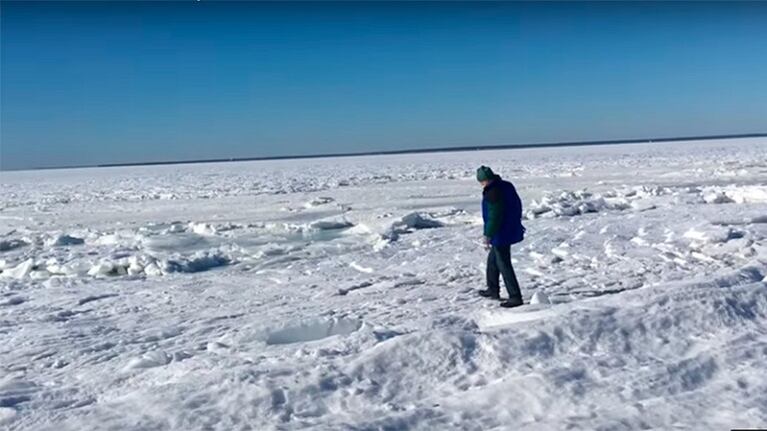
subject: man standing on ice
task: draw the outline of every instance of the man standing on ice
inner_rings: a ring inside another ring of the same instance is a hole
[[[519,306],[523,304],[520,288],[511,262],[510,251],[510,246],[523,240],[525,229],[521,224],[522,212],[522,205],[521,200],[512,183],[503,180],[488,167],[482,165],[477,171],[477,179],[483,186],[482,210],[484,225],[484,240],[485,246],[489,251],[487,262],[486,275],[487,289],[479,291],[480,296],[500,300],[500,288],[499,279],[502,275],[509,297],[508,299],[499,305],[509,308]]]

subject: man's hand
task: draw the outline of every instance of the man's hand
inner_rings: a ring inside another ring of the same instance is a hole
[[[491,240],[489,237],[485,236],[483,236],[483,243],[485,250],[489,250],[491,247]]]

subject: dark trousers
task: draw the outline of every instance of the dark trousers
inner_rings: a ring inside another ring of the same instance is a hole
[[[510,249],[510,245],[504,246],[492,246],[489,252],[487,262],[486,277],[488,289],[497,296],[500,292],[500,288],[499,279],[502,274],[504,282],[510,298],[521,298],[521,291],[511,262]]]

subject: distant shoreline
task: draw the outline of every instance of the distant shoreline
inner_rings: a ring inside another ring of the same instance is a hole
[[[143,166],[191,164],[231,162],[283,160],[367,156],[432,153],[443,152],[480,151],[515,149],[546,148],[619,144],[633,144],[684,141],[694,141],[724,139],[737,139],[767,137],[767,133],[752,133],[750,134],[738,134],[695,136],[613,140],[605,140],[562,142],[555,142],[528,144],[514,144],[450,147],[404,150],[373,151],[350,153],[337,153],[306,155],[295,155],[254,157],[206,159],[170,161],[136,162],[70,166],[17,169],[3,170],[6,171],[68,169]]]

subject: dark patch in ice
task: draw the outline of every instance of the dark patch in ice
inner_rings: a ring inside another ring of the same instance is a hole
[[[0,252],[8,251],[28,245],[28,243],[22,240],[15,239],[11,240],[4,240],[0,241]]]
[[[90,309],[85,309],[77,311],[71,310],[64,310],[53,313],[48,315],[43,318],[44,321],[49,321],[64,322],[69,320],[79,314],[89,313],[94,310]]]
[[[588,371],[582,367],[564,367],[560,368],[556,368],[548,373],[549,377],[556,386],[563,389],[568,389],[575,395],[581,396],[585,394],[586,390],[586,384],[588,383],[589,379]]]
[[[556,340],[547,333],[541,331],[539,334],[529,339],[524,342],[523,349],[527,354],[532,356],[549,357],[553,356],[556,350]]]
[[[227,265],[232,261],[227,257],[216,254],[208,254],[203,254],[194,256],[188,260],[169,260],[165,263],[164,272],[177,272],[190,273],[206,271],[213,268]]]
[[[374,283],[367,281],[366,281],[351,286],[347,288],[339,288],[338,293],[338,295],[345,295],[352,291],[360,289],[374,285],[372,284]]]
[[[11,396],[0,398],[0,407],[4,407],[8,408],[13,407],[20,403],[28,401],[31,399],[29,396],[25,396],[21,395],[22,396]]]
[[[426,229],[443,227],[445,225],[443,223],[428,216],[424,214],[420,213],[412,213],[407,215],[402,218],[401,223],[410,228],[415,229]]]
[[[103,294],[101,295],[96,295],[90,296],[83,298],[78,301],[78,305],[82,305],[91,302],[99,300],[118,296],[118,294]]]
[[[459,315],[447,315],[438,317],[431,321],[430,327],[434,329],[457,329],[467,331],[475,332],[479,330],[478,324],[472,319]]]
[[[212,323],[223,320],[234,319],[241,317],[245,315],[245,313],[238,313],[236,314],[232,314],[213,317],[207,320],[206,323]]]
[[[709,283],[697,283],[700,287],[707,288],[712,284],[719,287],[726,288],[734,287],[744,284],[762,281],[766,277],[763,272],[763,268],[751,265],[751,266],[744,267],[739,270],[727,275],[721,276],[716,278]]]
[[[383,341],[405,334],[405,332],[401,332],[393,330],[373,330],[373,334],[378,342]]]
[[[345,229],[355,226],[347,220],[343,219],[330,219],[328,220],[319,220],[314,222],[309,225],[311,229],[324,230],[336,230]]]
[[[84,407],[95,403],[97,399],[93,398],[86,398],[84,399],[69,399],[63,400],[56,402],[53,406],[54,409],[62,409],[67,408],[72,409]]]
[[[4,300],[0,300],[0,306],[7,306],[18,305],[23,303],[27,300],[25,298],[18,296],[13,296]]]
[[[621,293],[625,291],[632,290],[643,286],[639,285],[635,287],[614,288],[612,289],[593,290],[573,291],[567,292],[563,294],[570,295],[581,295],[587,297],[597,297],[605,295],[611,295]]]
[[[79,245],[84,244],[84,239],[75,237],[68,235],[60,235],[51,239],[45,244],[53,247],[60,246],[64,246]]]
[[[33,383],[32,382],[18,379],[13,379],[0,382],[0,408],[13,408],[17,405],[31,400],[33,395],[38,391],[38,386]]]
[[[272,407],[274,408],[278,408],[287,402],[287,398],[283,390],[278,388],[272,391],[271,395]]]
[[[425,284],[425,282],[426,281],[415,278],[409,278],[411,279],[406,279],[401,281],[395,282],[393,286],[395,288],[407,286],[413,286]]]
[[[713,377],[718,369],[716,361],[711,357],[695,357],[697,358],[686,359],[667,367],[669,381],[658,382],[665,386],[668,391],[673,394],[678,392],[694,390],[702,386]]]
[[[744,319],[749,320],[755,320],[759,315],[759,305],[756,300],[752,299],[747,300],[738,298],[726,298],[723,303],[716,301],[714,305],[718,310],[719,314],[724,315],[735,321]]]

